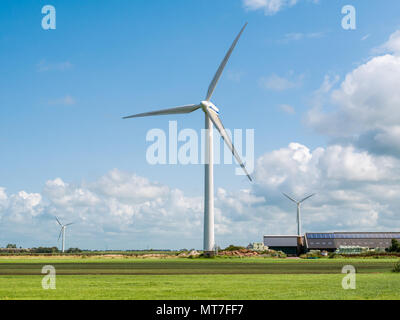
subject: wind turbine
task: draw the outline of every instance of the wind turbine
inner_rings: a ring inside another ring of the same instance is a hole
[[[61,234],[62,236],[62,253],[64,253],[65,249],[65,232],[67,227],[75,223],[71,223],[64,225],[62,224],[57,217],[55,217],[58,223],[61,227],[60,234],[59,233],[58,241],[60,240]]]
[[[213,125],[214,125],[237,161],[251,182],[252,180],[237,152],[220,119],[219,114],[219,110],[210,100],[223,71],[239,39],[248,24],[246,23],[243,27],[231,46],[219,67],[210,85],[205,99],[198,104],[187,105],[178,107],[133,115],[122,118],[125,119],[160,115],[183,114],[188,114],[200,109],[205,113],[205,126],[206,132],[205,151],[205,183],[204,206],[204,251],[208,254],[212,254],[214,247],[214,193],[213,170]]]
[[[298,234],[299,238],[301,235],[301,204],[308,199],[314,196],[315,194],[310,195],[299,201],[296,200],[284,193],[283,194],[283,195],[293,202],[297,204],[297,216]]]

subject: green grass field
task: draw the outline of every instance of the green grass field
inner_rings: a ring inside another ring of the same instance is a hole
[[[307,260],[248,258],[218,259],[143,259],[121,258],[114,259],[94,258],[33,259],[21,258],[0,258],[0,299],[213,299],[400,299],[400,274],[390,272],[398,259],[331,259]],[[53,265],[57,270],[56,290],[43,290],[41,284],[43,277],[40,270],[44,265]],[[349,264],[355,266],[357,273],[357,290],[344,290],[341,284],[344,276],[341,272],[342,267]]]

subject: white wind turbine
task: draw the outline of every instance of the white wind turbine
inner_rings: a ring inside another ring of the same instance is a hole
[[[64,253],[65,249],[65,232],[67,227],[75,223],[71,223],[64,225],[62,224],[57,217],[55,217],[58,223],[61,227],[60,233],[58,239],[59,242],[61,235],[62,237],[62,253]]]
[[[214,125],[238,162],[251,182],[252,180],[244,165],[231,140],[227,134],[219,116],[219,110],[210,100],[217,84],[226,65],[239,39],[247,25],[247,22],[243,27],[230,48],[218,69],[210,85],[205,99],[198,104],[187,105],[178,107],[133,115],[122,118],[125,119],[161,115],[182,114],[186,114],[202,109],[205,114],[205,127],[206,131],[205,154],[205,184],[204,207],[204,252],[211,253],[214,249],[214,194],[213,171],[213,125]]]
[[[301,234],[301,204],[308,199],[316,195],[314,194],[310,195],[299,201],[296,200],[284,193],[283,194],[283,195],[293,202],[296,203],[297,207],[297,217],[298,235],[300,238]]]

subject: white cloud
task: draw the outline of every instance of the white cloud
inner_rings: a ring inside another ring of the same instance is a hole
[[[244,74],[244,73],[240,71],[236,71],[228,70],[227,73],[227,77],[230,81],[237,82],[237,83],[240,82]]]
[[[246,10],[252,11],[259,10],[263,10],[266,16],[267,15],[273,15],[277,13],[285,8],[289,8],[295,6],[301,0],[242,0],[243,2],[243,6],[244,6]],[[308,2],[317,4],[320,0],[308,0]]]
[[[2,202],[7,200],[7,196],[5,190],[5,188],[0,188],[0,203],[2,203]]]
[[[318,195],[304,205],[304,230],[311,231],[344,230],[389,230],[400,228],[399,217],[397,211],[400,201],[397,196],[400,191],[400,161],[394,157],[373,155],[350,146],[333,145],[312,150],[299,143],[291,143],[288,147],[266,153],[257,160],[255,175],[256,184],[248,189],[233,192],[220,188],[215,193],[215,224],[217,245],[225,246],[231,243],[244,244],[251,241],[260,241],[263,234],[290,234],[296,231],[295,207],[283,198],[281,192],[287,192],[298,198],[314,191]],[[77,223],[68,230],[67,245],[88,248],[141,248],[150,247],[164,248],[201,247],[203,234],[203,195],[188,197],[182,190],[174,189],[139,176],[117,170],[113,170],[91,183],[70,184],[59,178],[47,181],[42,193],[29,193],[22,191],[8,196],[4,188],[0,188],[0,243],[16,243],[27,246],[56,245],[59,228],[53,216],[58,216],[64,223],[73,222]]]
[[[385,52],[390,53],[397,55],[400,55],[400,30],[397,30],[397,31],[390,35],[389,40],[381,46],[373,50],[374,52],[379,53]]]
[[[16,222],[23,223],[29,222],[31,219],[39,215],[42,211],[42,196],[37,193],[28,193],[24,191],[21,191],[16,194],[12,194],[9,198],[4,191],[1,197],[3,200],[2,211],[8,212],[7,218],[14,223]],[[3,219],[5,216],[3,213]]]
[[[325,75],[324,80],[321,86],[317,91],[316,94],[322,94],[329,93],[332,89],[338,82],[340,80],[339,76],[336,75],[336,76]]]
[[[58,105],[69,106],[74,105],[76,104],[76,100],[70,95],[67,95],[63,97],[58,99],[50,100],[49,99],[48,104],[53,105]]]
[[[372,58],[371,60],[357,68],[346,76],[339,89],[330,92],[326,90],[330,95],[329,101],[334,107],[332,112],[323,111],[319,108],[312,109],[308,115],[308,123],[317,128],[320,132],[339,136],[355,134],[360,134],[368,130],[385,130],[398,124],[400,120],[400,110],[398,106],[400,102],[400,90],[398,90],[398,83],[400,83],[400,57],[388,55]]]
[[[301,86],[304,76],[300,75],[296,77],[295,77],[292,72],[288,77],[284,77],[273,74],[267,77],[262,77],[259,82],[261,87],[268,90],[277,91],[284,91],[290,89],[296,88]]]
[[[400,90],[397,89],[400,82],[400,57],[396,57],[391,55],[386,55],[374,58],[365,64],[359,67],[347,75],[340,88],[332,93],[333,103],[340,106],[342,114],[353,124],[359,123],[358,127],[362,130],[369,128],[378,128],[399,123],[400,117],[400,111],[398,107],[400,100]]]
[[[8,205],[8,196],[7,196],[5,188],[0,187],[0,219],[1,221],[2,213]]]
[[[292,105],[285,104],[283,104],[279,106],[279,109],[287,114],[292,115],[294,115],[296,113],[294,107],[290,106]]]
[[[393,54],[387,54],[374,57],[347,74],[345,78],[337,89],[333,89],[336,81],[332,85],[325,79],[324,84],[315,96],[314,107],[308,112],[306,123],[314,128],[319,132],[335,138],[347,139],[348,141],[373,152],[393,154],[400,155],[400,132],[399,128],[400,118],[400,91],[398,87],[400,80],[400,56]],[[383,46],[394,53],[400,49],[399,45],[400,32],[398,31],[391,35],[389,41]]]
[[[386,129],[376,133],[374,140],[384,148],[393,148],[396,150],[400,150],[400,126],[396,125],[387,128]]]
[[[293,33],[289,33],[285,34],[283,39],[278,42],[285,43],[287,43],[295,41],[299,41],[305,39],[314,39],[321,38],[326,34],[323,32],[318,32],[306,33],[297,32]]]
[[[295,209],[290,202],[285,202],[281,192],[285,192],[299,198],[307,194],[316,192],[317,196],[304,205],[304,229],[310,231],[339,230],[395,230],[400,227],[398,209],[400,202],[397,198],[396,192],[400,191],[398,184],[400,180],[400,161],[396,158],[385,156],[375,156],[363,151],[359,151],[352,147],[333,145],[326,148],[318,148],[312,151],[301,144],[292,143],[286,148],[267,153],[258,159],[256,170],[256,176],[257,186],[254,191],[256,195],[265,195],[267,199],[267,208],[274,208],[275,212],[293,212],[292,222],[293,225]]]
[[[286,7],[291,7],[295,5],[298,1],[299,0],[243,0],[244,7],[248,10],[264,10],[265,14],[267,15],[271,15],[275,14],[281,10]]]
[[[370,34],[368,34],[364,36],[361,38],[361,41],[363,41],[367,40],[370,36]]]
[[[376,182],[395,179],[399,179],[399,169],[396,169],[400,162],[392,158],[384,156],[375,157],[369,154],[365,151],[356,151],[353,146],[344,147],[339,145],[334,145],[328,147],[319,161],[320,168],[327,179],[348,182],[353,182],[357,181],[366,182]]]
[[[87,246],[98,247],[104,245],[105,239],[121,248],[138,247],[143,247],[145,241],[159,247],[184,245],[187,238],[201,239],[202,199],[194,197],[186,197],[182,191],[174,189],[152,182],[145,178],[115,170],[89,184],[83,183],[76,185],[67,183],[59,178],[47,181],[42,194],[29,194],[23,191],[7,196],[4,189],[0,189],[0,214],[2,221],[0,228],[0,240],[6,241],[6,237],[16,237],[22,241],[28,241],[32,244],[40,245],[44,242],[55,246],[58,229],[54,216],[58,216],[63,222],[77,222],[68,232],[76,232],[74,238],[77,242],[85,240]],[[173,240],[168,243],[169,236]]]

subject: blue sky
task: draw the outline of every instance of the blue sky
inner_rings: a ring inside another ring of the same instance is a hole
[[[154,128],[168,129],[168,120],[178,120],[179,128],[202,129],[204,120],[201,112],[189,116],[163,117],[123,121],[122,116],[154,109],[198,102],[204,98],[209,83],[225,53],[245,21],[249,24],[235,51],[215,92],[213,102],[220,108],[225,126],[229,128],[255,128],[255,156],[259,163],[295,141],[311,151],[334,146],[353,147],[355,153],[372,157],[389,157],[392,162],[399,160],[394,145],[386,145],[385,152],[363,139],[375,131],[395,132],[397,127],[391,122],[390,128],[368,121],[358,131],[347,134],[335,132],[334,122],[352,128],[356,127],[344,107],[349,105],[340,94],[318,91],[326,79],[338,91],[348,75],[386,51],[397,57],[395,50],[382,47],[400,27],[398,16],[400,5],[399,1],[356,1],[300,0],[291,7],[283,0],[281,10],[268,13],[269,0],[201,1],[182,0],[112,1],[19,1],[3,0],[0,5],[0,140],[1,151],[0,185],[4,190],[5,204],[0,209],[0,230],[13,221],[21,221],[25,214],[37,224],[50,228],[52,215],[57,214],[65,218],[80,221],[81,227],[76,227],[76,246],[96,248],[109,227],[106,223],[91,233],[78,232],[92,215],[97,217],[103,209],[94,210],[90,202],[72,204],[58,198],[48,184],[58,178],[70,186],[69,192],[76,195],[77,190],[89,190],[98,197],[96,184],[116,170],[128,180],[133,174],[171,190],[180,190],[192,205],[200,206],[203,187],[203,166],[151,166],[146,161],[145,154],[149,143],[145,141],[147,130]],[[218,165],[215,171],[216,188],[221,188],[234,199],[239,199],[241,190],[249,192],[254,201],[246,202],[245,209],[233,209],[221,193],[216,241],[224,244],[235,240],[235,236],[223,227],[223,221],[245,221],[251,226],[265,223],[268,227],[240,235],[238,242],[261,240],[262,233],[289,233],[295,230],[290,204],[282,203],[272,195],[283,188],[296,194],[308,188],[292,184],[270,185],[270,174],[256,167],[257,182],[253,187],[242,177],[234,176],[234,165]],[[167,234],[182,226],[171,225],[162,232],[155,227],[147,233],[150,221],[139,228],[136,224],[143,213],[134,206],[142,207],[149,200],[145,197],[131,203],[121,200],[120,205],[132,206],[130,213],[113,224],[108,246],[121,248],[155,246],[179,247],[181,243]],[[53,243],[55,235],[40,231],[26,235],[22,221],[20,227],[3,229],[0,238],[0,246],[12,241],[28,246]],[[392,217],[398,208],[395,203],[375,199],[373,204],[354,195],[352,200],[359,199],[356,208],[345,206],[352,212],[378,212],[376,223],[359,227],[378,229],[391,225],[387,217],[378,216],[390,206]],[[57,9],[57,30],[41,29],[41,8],[49,3]],[[341,8],[348,4],[354,5],[357,11],[357,30],[343,30]],[[305,229],[342,229],[358,227],[334,222],[316,223],[310,219]],[[315,118],[318,103],[339,113],[329,124]],[[22,191],[26,193],[25,201],[32,195],[40,195],[40,202],[32,207],[24,202],[18,210],[12,207]],[[200,225],[187,235],[187,247],[201,247],[202,230]],[[330,193],[346,191],[355,182],[346,180],[345,176]],[[323,216],[325,198],[321,196],[309,209]],[[259,220],[240,214],[240,210],[260,212]],[[374,180],[363,182],[363,187],[386,187]],[[272,172],[277,175],[284,169],[268,160]],[[283,215],[291,225],[287,228],[276,222]],[[193,219],[201,223],[201,208],[187,212],[199,212]],[[283,84],[282,88],[270,87],[271,80]],[[137,233],[140,240],[129,242],[131,233]],[[150,234],[158,231],[162,235],[157,242]],[[103,192],[118,202],[118,197],[111,196],[102,183]],[[303,166],[290,173],[297,178]],[[370,158],[365,170],[368,174],[369,163],[380,159]],[[141,188],[141,184],[134,179],[133,188]],[[131,229],[124,230],[121,224],[133,225]],[[333,206],[329,212],[342,209]]]

